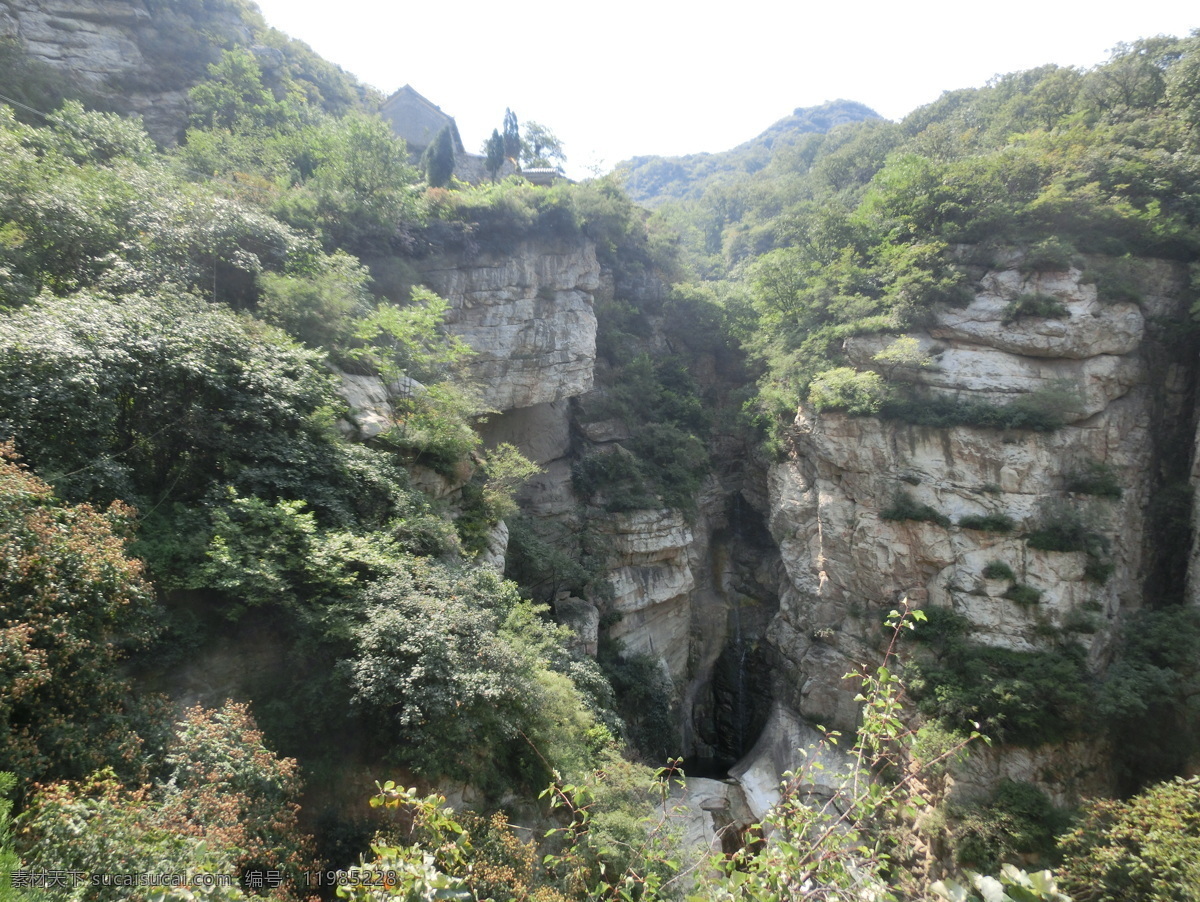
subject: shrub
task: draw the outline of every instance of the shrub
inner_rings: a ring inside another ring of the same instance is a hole
[[[1096,285],[1098,299],[1105,302],[1116,302],[1123,301],[1140,304],[1144,298],[1139,277],[1138,264],[1133,258],[1109,259],[1090,266],[1081,274],[1080,283],[1092,283]]]
[[[55,499],[49,486],[16,463],[11,445],[0,445],[0,687],[0,767],[24,780],[67,777],[78,778],[110,762],[133,760],[141,743],[134,731],[139,706],[127,675],[122,672],[129,651],[144,643],[154,632],[158,613],[140,562],[127,555],[126,542],[136,512],[117,502],[104,514],[87,505],[63,505]]]
[[[600,592],[606,572],[602,565],[603,556],[595,546],[596,533],[574,529],[561,521],[521,516],[506,520],[509,528],[509,542],[505,559],[505,576],[519,584],[522,592],[540,603],[552,603],[562,590],[579,597]]]
[[[1044,792],[1032,784],[1004,779],[987,800],[975,805],[950,806],[950,816],[955,822],[951,832],[957,863],[988,873],[995,873],[1003,863],[1025,862],[1029,856],[1035,856],[1044,863],[1055,857],[1055,838],[1069,825],[1065,812],[1053,805]]]
[[[520,785],[540,785],[548,775],[547,766],[574,773],[585,767],[590,753],[588,736],[597,723],[576,686],[564,672],[570,660],[563,647],[567,633],[541,619],[541,611],[520,598],[515,585],[488,571],[456,569],[416,559],[407,570],[371,587],[365,594],[366,605],[362,623],[354,630],[355,651],[339,666],[349,680],[355,708],[370,738],[392,763],[410,766],[420,775],[469,781],[488,793]]]
[[[998,560],[989,562],[984,568],[982,573],[985,578],[992,579],[1014,579],[1015,575],[1013,569],[1006,563]]]
[[[1030,605],[1037,604],[1042,596],[1042,592],[1037,589],[1021,583],[1016,583],[1008,588],[1003,594],[1003,597],[1022,605]]]
[[[879,415],[885,418],[895,419],[915,425],[948,428],[959,426],[996,429],[1025,429],[1044,432],[1056,430],[1078,414],[1080,407],[1079,393],[1074,387],[1063,385],[1032,392],[1004,405],[981,402],[967,402],[939,396],[887,400],[880,406]]]
[[[1054,296],[1042,293],[1023,293],[1005,307],[1001,320],[1002,324],[1008,324],[1018,319],[1027,317],[1044,318],[1061,318],[1069,316],[1069,310],[1061,300]]]
[[[1097,611],[1089,609],[1085,606],[1071,608],[1064,620],[1062,628],[1064,632],[1086,634],[1090,635],[1099,631],[1104,621]]]
[[[1028,248],[1019,266],[1022,273],[1045,272],[1063,272],[1069,269],[1076,251],[1073,245],[1056,237],[1049,237]]]
[[[368,272],[356,260],[341,251],[320,260],[313,273],[303,278],[266,272],[259,274],[258,282],[261,295],[256,312],[262,319],[285,330],[311,348],[327,348],[344,347],[353,335],[353,320],[369,313]]]
[[[638,457],[643,472],[649,477],[651,486],[665,506],[690,511],[695,508],[695,497],[709,469],[709,458],[707,450],[699,438],[675,426],[664,423],[647,425],[638,430],[628,443],[628,449]]]
[[[194,707],[186,712],[168,752],[169,777],[164,783],[131,789],[121,787],[110,771],[99,771],[83,783],[59,783],[43,788],[22,819],[21,840],[27,850],[29,867],[77,870],[92,874],[175,873],[236,873],[251,867],[279,869],[284,882],[276,897],[282,902],[303,898],[313,868],[310,839],[300,831],[298,818],[301,787],[296,760],[279,757],[267,747],[245,704],[228,702],[218,711]],[[138,888],[84,884],[77,898],[90,902],[146,898]],[[245,898],[235,890],[220,900]]]
[[[965,529],[997,533],[1006,533],[1011,532],[1015,525],[1013,519],[1001,513],[989,513],[980,515],[976,514],[963,516],[959,521],[959,526]]]
[[[849,367],[839,367],[822,372],[815,377],[810,385],[808,402],[816,411],[833,410],[843,410],[852,415],[873,415],[879,412],[886,395],[886,389],[882,377],[871,371],[861,372]]]
[[[1108,540],[1090,528],[1091,517],[1084,508],[1063,500],[1051,499],[1042,504],[1038,525],[1026,538],[1029,547],[1042,551],[1072,552],[1083,551],[1098,557],[1108,553]]]
[[[462,507],[455,523],[465,549],[477,553],[485,549],[489,535],[498,523],[516,514],[518,509],[514,496],[523,483],[541,471],[540,467],[525,458],[515,446],[509,443],[500,443],[488,451],[486,459],[470,481],[462,489]]]
[[[881,519],[891,521],[900,521],[911,520],[931,522],[947,529],[951,524],[950,519],[929,505],[918,502],[906,493],[902,492],[896,495],[891,505],[880,513]]]
[[[1115,563],[1111,561],[1089,555],[1084,568],[1084,577],[1088,580],[1103,585],[1115,571]]]
[[[1145,781],[1162,780],[1180,772],[1194,754],[1200,732],[1200,613],[1192,605],[1178,604],[1158,610],[1141,610],[1128,619],[1123,632],[1123,641],[1117,661],[1108,670],[1099,699],[1099,711],[1111,728],[1115,746],[1126,771],[1122,776],[1128,791],[1139,789]]]
[[[355,491],[328,491],[347,477],[346,452],[328,428],[335,402],[334,385],[318,354],[299,348],[278,331],[239,316],[220,306],[182,295],[153,298],[126,296],[118,303],[98,296],[76,295],[68,299],[49,299],[0,318],[0,418],[35,468],[58,475],[56,488],[71,500],[120,498],[149,509],[165,501],[197,502],[214,483],[234,484],[245,494],[308,500],[319,516],[351,519]]]
[[[958,647],[964,638],[971,630],[971,622],[963,615],[950,608],[940,607],[931,607],[923,609],[925,619],[921,622],[917,623],[914,630],[909,634],[915,641],[932,648],[940,656]]]
[[[1117,471],[1108,464],[1093,460],[1087,460],[1074,470],[1064,475],[1064,487],[1066,491],[1081,494],[1086,494],[1113,499],[1120,499],[1123,491],[1117,477]]]
[[[948,729],[965,722],[978,722],[983,732],[1001,741],[1028,747],[1063,740],[1081,727],[1092,699],[1083,651],[1075,646],[1045,651],[1021,651],[977,645],[951,635],[944,642],[936,660],[918,660],[912,665],[918,676],[911,682],[921,712],[941,719]]]
[[[575,462],[572,467],[572,482],[576,494],[587,503],[602,503],[606,510],[616,512],[658,507],[658,502],[638,460],[633,454],[621,447],[610,451],[593,453]]]

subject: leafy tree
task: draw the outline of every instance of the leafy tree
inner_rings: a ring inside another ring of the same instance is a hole
[[[286,275],[274,273],[262,273],[259,279],[261,296],[257,306],[257,315],[267,322],[280,327],[311,348],[344,348],[350,344],[356,329],[356,321],[368,315],[372,308],[368,286],[370,277],[365,267],[348,254],[338,251],[314,265],[315,272],[303,275]]]
[[[1200,898],[1200,778],[1194,777],[1158,784],[1127,801],[1107,800],[1089,803],[1079,826],[1061,841],[1063,887],[1078,902],[1123,902],[1134,899],[1147,902],[1190,902]]]
[[[235,848],[211,842],[200,830],[197,836],[166,827],[151,787],[126,790],[110,771],[103,770],[82,781],[57,783],[44,787],[21,818],[18,845],[24,855],[26,867],[34,869],[78,871],[89,878],[72,890],[84,902],[145,898],[145,888],[104,884],[102,876],[97,886],[91,886],[91,874],[177,874],[189,881],[203,875],[233,875]],[[221,902],[241,902],[247,898],[236,885],[216,888],[214,895]]]
[[[11,445],[0,446],[0,745],[0,766],[26,780],[80,776],[111,762],[133,772],[144,765],[137,727],[145,709],[133,700],[131,684],[120,670],[130,651],[148,640],[155,624],[153,598],[139,562],[127,556],[126,547],[134,511],[117,502],[104,514],[87,505],[64,505],[55,498],[50,487],[19,464]]]
[[[361,255],[390,254],[403,249],[398,243],[401,221],[419,222],[423,215],[412,186],[421,175],[408,161],[407,146],[381,117],[355,113],[340,119],[324,118],[286,142],[281,151],[287,176],[295,184],[272,205],[276,214],[294,226],[319,231],[329,252],[337,248]]]
[[[873,372],[861,372],[849,367],[839,367],[819,373],[811,384],[808,401],[815,410],[843,410],[854,415],[872,415],[878,412],[886,396],[886,388],[880,376]]]
[[[297,761],[277,756],[266,744],[246,704],[228,701],[218,710],[196,706],[185,711],[165,760],[172,770],[162,793],[160,817],[180,832],[214,837],[237,855],[234,864],[242,870],[252,865],[282,870],[293,897],[302,895],[307,883],[304,876],[312,870],[311,839],[302,832],[298,821],[301,784]]]
[[[0,420],[38,470],[52,477],[68,498],[125,499],[151,508],[168,500],[195,501],[214,479],[230,482],[248,491],[313,498],[313,483],[327,485],[338,469],[334,442],[319,414],[333,401],[332,384],[313,353],[304,351],[273,330],[182,294],[154,299],[130,296],[117,303],[98,296],[80,295],[68,300],[50,299],[0,319]]]
[[[269,895],[281,902],[307,897],[308,875],[312,872],[311,841],[300,829],[297,821],[300,787],[297,762],[270,752],[245,705],[229,702],[217,711],[196,707],[185,712],[168,753],[169,778],[163,783],[124,788],[106,771],[99,771],[85,781],[58,783],[43,788],[21,819],[20,843],[32,868],[76,870],[88,875],[125,874],[231,875],[245,878],[247,870],[279,870],[284,883]],[[86,882],[77,897],[83,900],[144,899],[145,888],[103,884],[102,880]],[[237,883],[230,887],[217,887],[215,897],[223,901],[245,899]],[[185,887],[178,896],[166,898],[191,898]]]
[[[547,661],[563,660],[563,633],[540,621],[537,611],[520,599],[515,586],[486,571],[459,571],[425,561],[414,561],[408,570],[368,590],[365,621],[355,632],[356,652],[344,665],[354,691],[354,705],[373,738],[391,759],[430,777],[447,776],[492,791],[515,782],[543,781],[548,766],[575,772],[589,760],[589,737],[605,741],[571,678],[547,666]]]
[[[189,93],[192,123],[200,127],[242,130],[273,125],[285,114],[286,107],[277,101],[263,83],[263,74],[254,55],[247,49],[226,50],[218,61],[210,66],[208,79],[195,86]]]
[[[1186,768],[1200,725],[1200,615],[1189,605],[1174,605],[1158,610],[1143,610],[1128,618],[1118,659],[1108,669],[1100,693],[1099,708],[1114,737],[1123,737],[1117,759],[1126,772],[1121,775],[1129,790],[1141,788],[1141,782],[1166,779]]]
[[[566,159],[561,140],[547,127],[532,121],[528,121],[523,124],[523,134],[521,148],[521,163],[526,168],[554,168],[562,165]]]
[[[414,287],[409,303],[404,306],[381,304],[358,323],[355,337],[366,346],[354,354],[358,359],[378,369],[381,375],[390,382],[404,377],[430,382],[444,378],[472,353],[468,345],[445,330],[444,323],[450,308],[447,301],[424,287]]]

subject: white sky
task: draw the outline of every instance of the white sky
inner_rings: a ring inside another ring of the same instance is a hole
[[[257,0],[269,24],[311,45],[318,53],[388,94],[407,83],[455,118],[467,149],[477,151],[510,106],[521,120],[535,120],[551,128],[564,143],[569,173],[577,177],[607,170],[633,155],[723,151],[751,138],[794,109],[840,98],[860,101],[893,120],[953,89],[981,85],[994,75],[1051,63],[1087,67],[1103,61],[1116,43],[1159,34],[1185,36],[1200,25],[1200,8],[1186,0],[1102,0],[1090,4],[1060,0],[911,0],[907,2],[872,0],[750,0],[718,5],[697,0],[610,0],[605,4],[508,4],[494,0],[409,0]]]

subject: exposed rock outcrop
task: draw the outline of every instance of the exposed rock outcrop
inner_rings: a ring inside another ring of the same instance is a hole
[[[1166,263],[1146,263],[1143,303],[1103,303],[1078,271],[1030,276],[1014,271],[988,272],[970,306],[940,314],[927,331],[912,333],[934,363],[903,374],[925,393],[987,403],[1010,401],[1052,385],[1077,387],[1082,403],[1063,428],[1050,432],[959,427],[935,428],[801,408],[792,433],[793,453],[770,470],[770,527],[780,548],[787,577],[769,637],[784,663],[776,682],[780,700],[790,711],[828,726],[854,728],[857,704],[842,675],[878,658],[879,614],[906,596],[917,605],[950,608],[968,620],[972,642],[1027,651],[1070,640],[1086,647],[1091,669],[1103,670],[1120,620],[1140,607],[1154,563],[1148,552],[1146,510],[1158,482],[1162,419],[1186,414],[1184,387],[1146,321],[1179,318],[1185,310],[1182,269]],[[978,767],[974,780],[984,784],[989,773],[1042,781],[1052,770],[1060,786],[1102,791],[1105,777],[1094,746],[1089,754],[1024,751],[1027,766],[1010,766],[1004,752]],[[1089,529],[1107,541],[1106,580],[1083,551],[1035,551],[1024,538],[1045,522],[1054,503],[1082,512]],[[1024,318],[1006,323],[1008,303],[1018,290],[1052,294],[1068,312],[1057,318]],[[1071,492],[1078,472],[1098,464],[1119,483],[1119,499]],[[847,343],[850,358],[865,368],[890,340],[856,338]],[[898,500],[933,510],[945,520],[891,519]],[[988,516],[1009,518],[1012,530],[971,528]],[[1010,567],[1013,578],[987,578],[982,571],[993,561]],[[1035,590],[1013,598],[1014,583]],[[754,772],[752,760],[739,769]]]
[[[592,244],[585,242],[548,246],[525,242],[511,254],[483,254],[471,260],[441,257],[421,261],[422,276],[451,306],[446,326],[469,344],[476,354],[466,363],[471,376],[478,385],[485,408],[502,411],[532,406],[580,395],[591,389],[595,362],[596,323],[592,294],[600,283],[600,270]]]
[[[18,39],[32,58],[62,72],[88,92],[119,111],[141,114],[148,132],[159,141],[173,142],[186,122],[187,93],[225,47],[252,44],[252,28],[241,8],[235,3],[166,4],[152,0],[10,0],[0,8],[0,35]]]
[[[688,660],[691,594],[696,584],[688,552],[695,534],[678,511],[664,509],[615,514],[605,520],[602,526],[610,538],[613,558],[617,565],[609,574],[614,596],[607,608],[622,616],[608,632],[611,637],[622,641],[629,652],[647,654],[661,658],[674,679],[685,675]]]

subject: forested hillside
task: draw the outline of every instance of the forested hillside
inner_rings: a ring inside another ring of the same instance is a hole
[[[797,108],[791,115],[776,122],[759,135],[728,151],[692,154],[679,157],[640,156],[618,164],[625,190],[634,201],[652,208],[665,202],[695,199],[703,192],[761,170],[778,154],[805,141],[807,137],[826,133],[837,126],[880,117],[862,104],[841,100],[810,108]]]
[[[186,93],[186,121],[156,141],[88,84],[8,43],[0,121],[0,769],[12,809],[0,805],[0,899],[286,899],[973,899],[1186,900],[1200,882],[1195,706],[1200,640],[1192,573],[1191,484],[1195,452],[1194,266],[1200,244],[1200,38],[1143,40],[1091,71],[1046,67],[952,94],[894,124],[844,102],[774,126],[701,182],[704,166],[655,183],[695,192],[648,214],[611,178],[541,188],[520,179],[433,187],[355,83],[234,4],[201,2],[150,21],[164,35],[177,15],[241,26],[198,31],[173,88]],[[1036,364],[964,365],[954,355],[983,346]],[[180,887],[130,879],[175,874]]]

